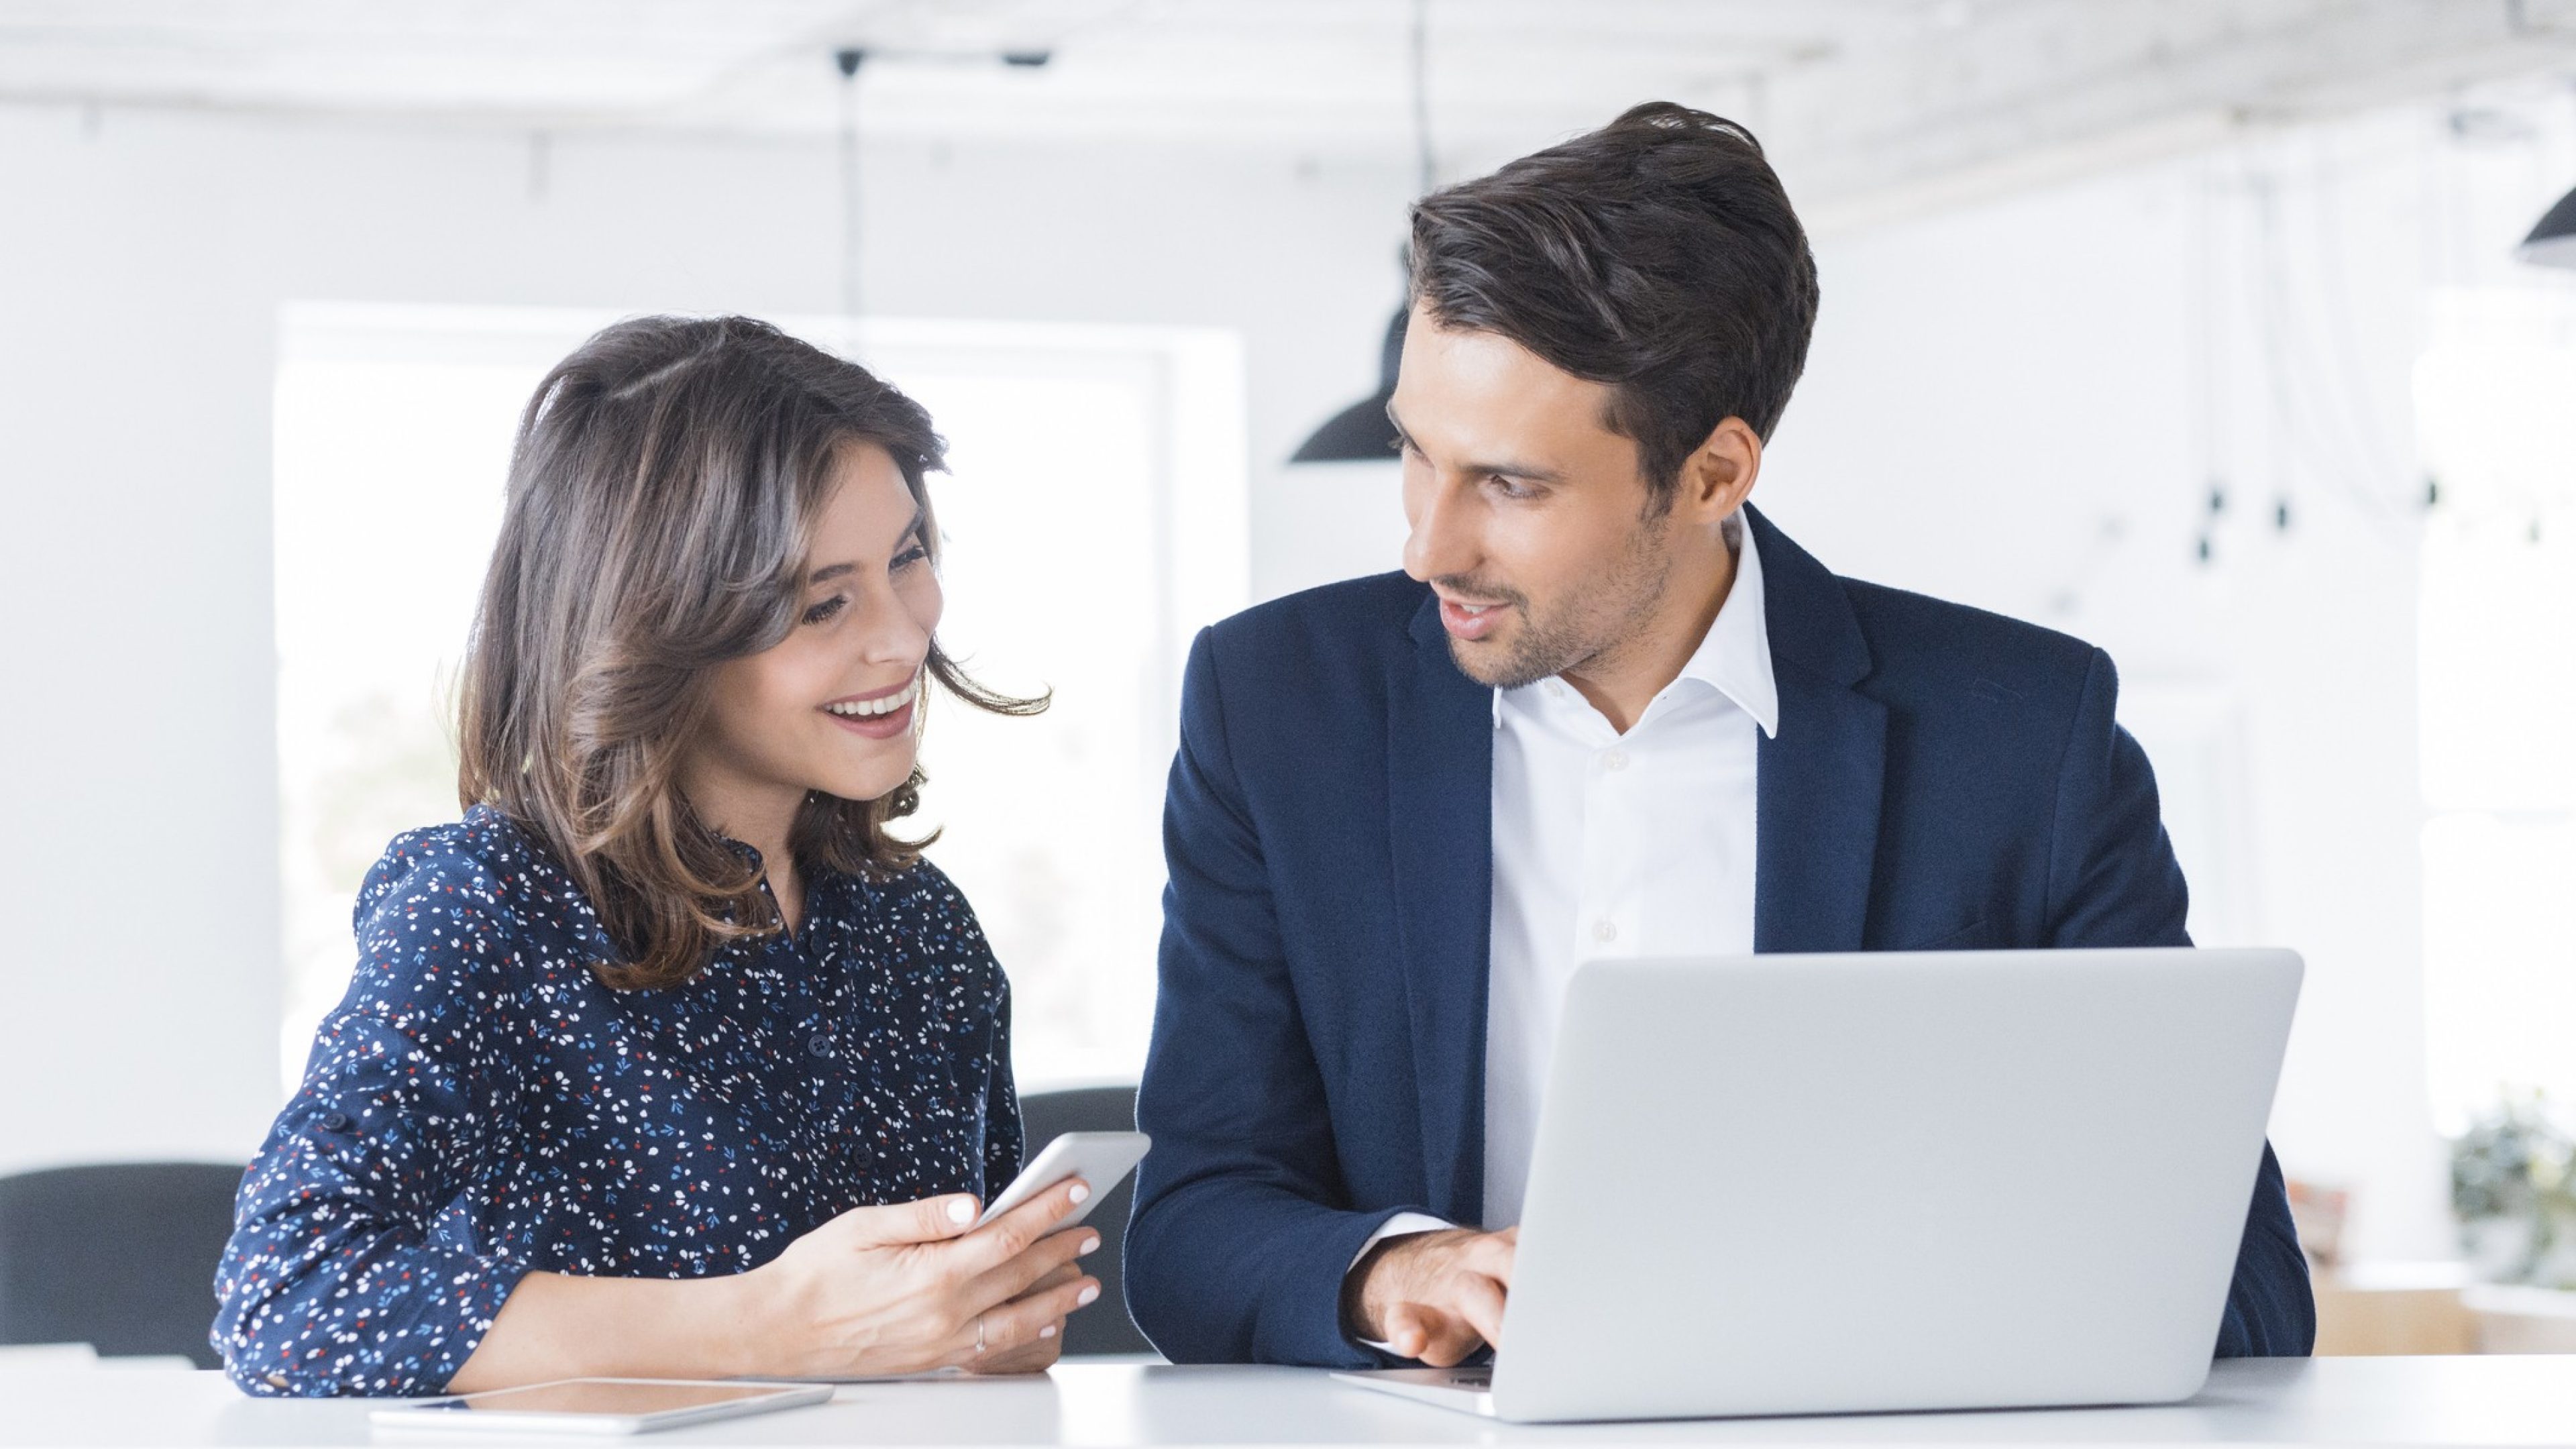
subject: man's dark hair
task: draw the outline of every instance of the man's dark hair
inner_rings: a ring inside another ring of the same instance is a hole
[[[1819,301],[1815,267],[1802,227],[1754,136],[1732,121],[1666,101],[1634,106],[1606,127],[1510,163],[1488,176],[1449,187],[1419,200],[1412,213],[1412,294],[1442,326],[1499,333],[1565,372],[1615,388],[1606,425],[1637,442],[1650,496],[1659,509],[1670,501],[1685,462],[1725,417],[1740,417],[1767,442],[1801,373]]]

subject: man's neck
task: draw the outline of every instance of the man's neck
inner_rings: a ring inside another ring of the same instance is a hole
[[[1622,643],[1562,675],[1621,735],[1631,729],[1656,697],[1678,677],[1707,636],[1732,589],[1737,572],[1737,556],[1721,537],[1712,550],[1689,550],[1676,563],[1659,600],[1642,625]]]

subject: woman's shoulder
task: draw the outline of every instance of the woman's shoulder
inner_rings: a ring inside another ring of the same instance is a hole
[[[417,828],[395,835],[357,892],[358,915],[363,919],[387,906],[433,896],[451,904],[501,909],[537,876],[562,874],[535,840],[506,815],[478,803],[459,820]]]
[[[561,989],[586,990],[597,920],[581,892],[535,837],[502,813],[478,804],[461,819],[394,836],[358,893],[353,918],[358,960],[339,1012],[380,1018],[422,1037],[483,1031],[513,1003],[548,999]]]
[[[489,956],[497,945],[585,941],[597,931],[596,915],[584,893],[538,839],[504,813],[478,803],[459,820],[407,831],[394,837],[357,892],[352,922],[362,940],[407,937]]]

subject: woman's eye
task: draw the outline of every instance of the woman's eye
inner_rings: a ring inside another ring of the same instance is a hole
[[[900,571],[928,558],[928,551],[926,545],[917,542],[891,562],[890,571]]]
[[[836,616],[847,604],[847,597],[837,595],[814,605],[805,611],[803,618],[807,624],[820,624]]]

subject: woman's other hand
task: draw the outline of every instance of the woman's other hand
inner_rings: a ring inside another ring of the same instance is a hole
[[[777,1259],[742,1276],[752,1303],[749,1373],[820,1377],[898,1374],[954,1366],[989,1372],[1034,1372],[1055,1362],[1066,1316],[1097,1298],[1099,1282],[1081,1272],[1076,1259],[1100,1246],[1098,1231],[1081,1226],[1048,1236],[1045,1230],[1089,1196],[1079,1179],[1058,1184],[983,1228],[973,1228],[978,1202],[964,1194],[848,1211],[793,1242]]]
[[[1066,1319],[1060,1317],[1039,1327],[1037,1339],[1014,1351],[989,1355],[967,1365],[968,1371],[980,1374],[1006,1374],[1040,1372],[1052,1366],[1061,1354]],[[1034,1284],[1024,1298],[1045,1294],[1082,1278],[1083,1272],[1078,1263],[1067,1263]],[[1089,1229],[1074,1229],[1085,1233]]]

